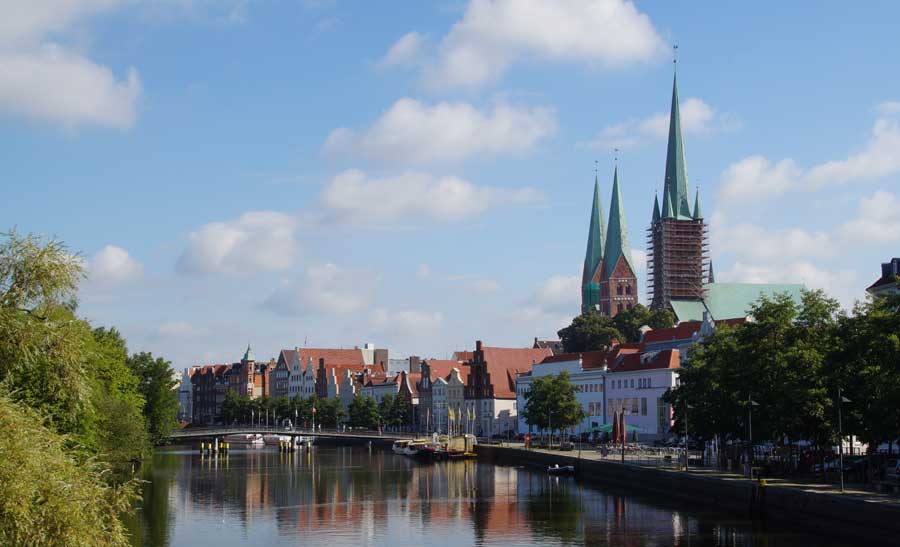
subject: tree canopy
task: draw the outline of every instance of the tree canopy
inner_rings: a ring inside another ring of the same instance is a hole
[[[523,414],[526,423],[539,429],[550,429],[563,430],[573,427],[582,421],[586,415],[576,398],[576,386],[572,383],[568,372],[564,371],[556,375],[550,375],[537,377],[532,380],[530,389],[525,395],[526,402]]]
[[[571,353],[602,350],[610,346],[615,341],[622,343],[639,342],[641,337],[640,327],[647,326],[653,329],[674,327],[675,316],[670,310],[651,310],[639,303],[632,308],[618,313],[614,318],[610,318],[594,310],[590,310],[574,318],[571,324],[558,332],[565,351]]]

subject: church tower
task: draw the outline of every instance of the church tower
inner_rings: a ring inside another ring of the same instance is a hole
[[[701,300],[704,295],[704,282],[707,278],[707,230],[700,207],[699,188],[696,195],[693,212],[689,203],[688,184],[681,127],[676,76],[673,86],[662,210],[659,206],[658,197],[654,201],[653,216],[648,232],[648,295],[652,309],[671,309],[671,300]]]
[[[607,229],[604,259],[601,266],[602,270],[600,281],[601,292],[600,297],[601,312],[611,318],[621,312],[634,307],[637,302],[637,281],[631,255],[627,231],[627,226],[618,178],[618,170],[616,166],[614,176],[609,218]]]
[[[599,310],[600,298],[600,267],[603,259],[605,231],[602,208],[599,195],[599,182],[595,175],[592,210],[589,225],[589,233],[583,270],[582,289],[582,313],[592,310]]]

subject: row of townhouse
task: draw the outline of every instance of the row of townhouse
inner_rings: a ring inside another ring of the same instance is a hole
[[[190,378],[191,392],[190,401],[182,401],[182,415],[185,410],[184,406],[189,406],[191,413],[191,421],[196,424],[212,424],[218,421],[226,393],[230,392],[253,398],[271,395],[271,373],[276,362],[257,362],[249,345],[240,362],[229,364],[218,364],[193,367],[184,374]]]

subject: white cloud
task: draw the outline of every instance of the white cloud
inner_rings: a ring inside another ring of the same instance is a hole
[[[137,280],[143,276],[143,264],[131,257],[126,250],[114,245],[108,245],[99,251],[87,262],[86,267],[89,282],[94,285],[109,287]]]
[[[774,165],[764,156],[755,155],[743,159],[729,166],[723,173],[720,180],[719,191],[722,197],[727,201],[740,202],[744,200],[757,200],[779,195],[798,186],[802,171],[791,159],[785,159]]]
[[[439,312],[431,312],[419,310],[410,310],[390,311],[379,308],[372,313],[371,322],[373,328],[378,331],[398,336],[420,336],[433,333],[439,329],[443,322],[443,315]]]
[[[392,67],[396,66],[409,67],[415,66],[422,62],[427,45],[427,39],[425,35],[417,32],[409,32],[399,39],[388,51],[379,63],[379,66],[386,67]]]
[[[187,322],[181,321],[162,323],[157,329],[156,336],[160,338],[195,338],[208,335],[208,329],[198,328]]]
[[[0,8],[4,15],[0,20],[0,112],[45,122],[58,123],[69,129],[85,124],[122,128],[132,127],[136,116],[136,107],[141,91],[140,79],[135,68],[129,68],[124,80],[118,80],[111,69],[96,63],[72,49],[53,41],[49,37],[60,37],[88,18],[110,10],[126,2],[115,0],[72,0],[64,2],[37,0]]]
[[[859,245],[864,242],[875,243],[885,243],[900,240],[900,217],[898,213],[900,209],[900,197],[890,192],[884,191],[878,191],[872,197],[862,198],[858,207],[858,217],[843,224],[838,229],[838,233],[846,245]]]
[[[283,270],[292,265],[297,253],[295,238],[297,220],[286,214],[270,211],[258,211],[243,214],[235,220],[209,223],[189,235],[189,244],[179,258],[177,267],[179,271],[197,273],[233,273],[244,274],[258,271]]]
[[[347,170],[334,177],[323,190],[322,201],[340,220],[352,223],[401,223],[413,221],[424,222],[457,220],[483,212],[493,206],[505,204],[524,204],[533,203],[541,199],[541,193],[530,187],[510,189],[475,185],[470,182],[454,177],[436,177],[426,174],[412,172],[388,178],[369,178],[363,171]]]
[[[554,275],[544,281],[531,297],[529,303],[544,313],[558,313],[570,315],[576,313],[580,310],[581,287],[581,280],[579,276]]]
[[[478,295],[487,295],[496,293],[502,288],[499,282],[489,279],[477,279],[466,284],[467,289],[472,293]]]
[[[487,83],[499,80],[510,66],[523,61],[577,62],[604,68],[620,68],[634,64],[650,62],[662,57],[666,48],[648,16],[638,11],[632,2],[624,0],[597,2],[585,0],[470,0],[463,16],[442,39],[422,72],[425,83],[432,89],[458,88],[475,89]],[[395,50],[402,42],[411,40],[408,33],[390,51]]]
[[[481,111],[469,104],[443,102],[430,106],[410,98],[400,98],[366,130],[358,132],[343,127],[333,130],[325,141],[323,151],[328,155],[364,156],[377,161],[422,164],[433,162],[463,160],[477,155],[492,156],[503,154],[519,154],[530,150],[540,141],[555,133],[557,126],[556,115],[552,109],[544,107],[522,107],[499,102],[489,111]]]
[[[884,117],[875,121],[870,139],[863,150],[844,159],[827,161],[805,170],[797,166],[793,159],[787,158],[774,164],[765,157],[757,155],[745,158],[731,165],[723,172],[720,182],[720,194],[724,201],[741,204],[749,200],[762,200],[780,195],[788,191],[801,190],[812,191],[827,185],[845,184],[857,180],[876,179],[900,173],[900,122]]]
[[[285,281],[262,303],[264,307],[282,315],[293,316],[309,316],[314,314],[345,315],[358,312],[368,306],[373,296],[375,280],[371,273],[345,269],[332,263],[309,266],[302,277]]]
[[[887,115],[900,114],[900,101],[886,101],[876,105],[875,110],[879,113],[883,115]]]
[[[643,119],[631,120],[603,128],[596,137],[583,145],[591,148],[608,149],[618,148],[622,149],[636,147],[650,140],[657,140],[666,138],[668,134],[670,113],[659,113]],[[741,122],[729,114],[716,112],[713,108],[699,98],[690,98],[681,102],[680,111],[682,131],[687,134],[711,134],[735,130],[741,127]]]
[[[802,258],[829,258],[835,256],[838,250],[831,234],[819,231],[812,232],[799,228],[773,229],[750,223],[735,223],[726,225],[717,226],[711,235],[714,248],[719,252],[732,253],[740,260],[744,260],[753,263],[766,263],[779,260]]]

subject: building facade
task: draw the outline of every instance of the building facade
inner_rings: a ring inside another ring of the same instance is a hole
[[[881,265],[881,277],[869,286],[866,291],[875,296],[885,296],[889,294],[896,294],[900,293],[900,285],[898,285],[898,276],[900,276],[900,258],[892,258],[890,261]]]

